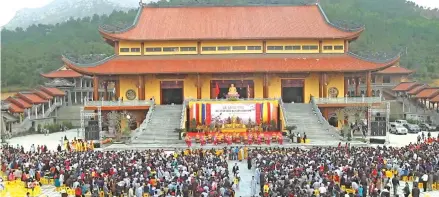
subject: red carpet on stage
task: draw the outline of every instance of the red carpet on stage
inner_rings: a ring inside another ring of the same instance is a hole
[[[235,132],[237,133],[229,132],[225,133],[215,132],[208,132],[207,134],[204,132],[199,132],[201,133],[195,132],[188,132],[187,135],[188,136],[192,138],[194,138],[198,135],[197,134],[200,136],[205,135],[205,136],[212,135],[224,134],[224,136],[232,135],[233,136],[237,134],[241,135],[242,136],[248,136],[249,134],[250,133],[254,135],[259,135],[261,134],[270,136],[282,134],[281,133],[280,131],[268,131],[266,132]]]

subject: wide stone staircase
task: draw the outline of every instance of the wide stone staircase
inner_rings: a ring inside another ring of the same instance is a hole
[[[296,133],[299,132],[303,138],[304,131],[310,140],[312,144],[321,144],[339,142],[340,139],[331,127],[327,122],[323,122],[314,112],[312,104],[294,103],[284,103],[283,105],[285,112],[285,118],[288,126],[290,125],[294,125],[298,128],[292,132]]]
[[[184,141],[178,139],[178,133],[174,131],[176,128],[180,128],[182,110],[184,105],[156,105],[153,110],[150,119],[141,124],[147,124],[146,127],[136,132],[140,132],[134,136],[132,140],[132,144],[144,144],[150,146],[156,145],[161,147],[166,146],[170,147],[176,144],[184,144]]]
[[[71,106],[63,106],[58,109],[57,116],[57,121],[61,122],[66,121],[70,122],[76,127],[81,127],[80,118],[81,107],[83,106],[78,105],[75,105]],[[92,112],[91,110],[90,112]]]

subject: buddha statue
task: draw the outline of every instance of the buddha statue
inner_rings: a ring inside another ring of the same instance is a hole
[[[229,88],[228,95],[226,95],[230,98],[238,98],[239,96],[239,95],[235,86],[233,85],[235,84],[231,84]]]

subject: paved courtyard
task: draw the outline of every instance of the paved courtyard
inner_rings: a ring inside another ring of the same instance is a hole
[[[51,134],[47,136],[42,134],[38,134],[20,137],[14,138],[7,141],[12,145],[18,144],[23,145],[26,150],[30,149],[31,144],[43,144],[47,145],[50,150],[56,150],[56,148],[61,141],[60,141],[65,135],[69,139],[73,139],[74,137],[78,137],[78,133],[76,129],[75,129],[64,132],[62,132]],[[251,178],[255,173],[251,170],[247,170],[247,162],[245,161],[240,162],[236,161],[230,161],[229,163],[230,173],[234,163],[238,163],[240,170],[241,180],[242,180],[238,191],[236,197],[249,197],[250,193],[250,184]],[[417,139],[417,134],[399,135],[394,135],[392,134],[389,136],[390,146],[403,146],[409,144],[410,142],[415,143]],[[43,194],[39,197],[60,197],[61,195],[53,190],[56,189],[52,186],[43,186]],[[439,190],[434,192],[428,192],[420,195],[426,197],[429,196],[439,196]],[[402,194],[402,190],[405,183],[401,182],[401,186],[399,190],[399,194]],[[431,135],[433,136],[437,136],[437,131]]]

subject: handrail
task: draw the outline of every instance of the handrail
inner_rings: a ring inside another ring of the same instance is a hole
[[[149,100],[143,100],[145,101],[140,100],[126,101],[120,101],[122,100],[116,101],[89,101],[85,100],[84,105],[85,106],[150,106],[154,104],[154,102]]]
[[[313,98],[315,103],[318,104],[323,104],[342,103],[377,103],[382,102],[382,98],[380,97],[366,97],[362,96],[364,97],[349,97],[331,98]]]
[[[288,121],[286,117],[286,113],[285,110],[286,110],[283,104],[284,104],[282,98],[277,99],[279,100],[279,106],[280,106],[283,117],[284,120],[283,120],[285,124],[285,126],[290,126],[288,123]],[[283,127],[282,129],[284,129]]]
[[[181,114],[180,125],[180,129],[185,129],[186,125],[185,125],[187,106],[188,101],[186,99],[183,103],[182,111]]]
[[[134,137],[138,137],[147,127],[151,120],[152,115],[155,110],[155,103],[153,99],[150,103],[152,103],[146,115],[144,120],[135,131],[131,137],[131,142]]]
[[[194,99],[191,98],[186,100],[187,101],[216,101],[262,101],[273,100],[277,100],[277,98],[246,98],[234,100],[224,99]]]
[[[317,117],[320,124],[329,131],[334,132],[341,140],[342,138],[337,131],[332,125],[331,126],[327,120],[326,120],[318,107],[317,103],[315,102],[315,98],[312,96],[311,95],[310,103],[312,106],[312,108]]]

